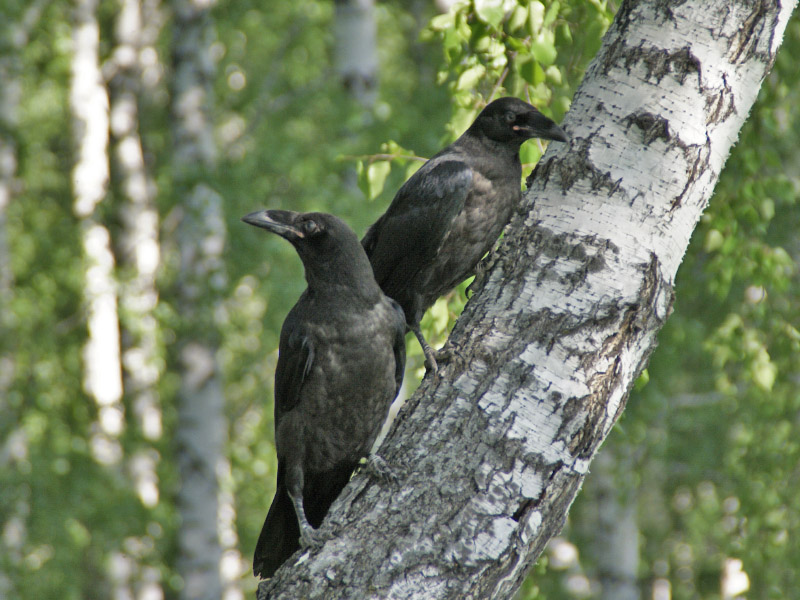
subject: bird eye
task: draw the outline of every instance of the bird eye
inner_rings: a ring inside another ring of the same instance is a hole
[[[513,123],[516,119],[516,115],[515,113],[511,111],[507,111],[504,116],[505,121],[509,124]]]
[[[320,229],[316,222],[312,220],[308,220],[303,222],[302,226],[302,230],[305,235],[311,236],[319,232]]]

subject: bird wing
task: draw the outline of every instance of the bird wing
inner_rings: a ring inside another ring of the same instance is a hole
[[[433,259],[453,220],[462,209],[473,182],[473,172],[469,165],[456,157],[444,155],[430,160],[401,187],[384,215],[369,229],[362,242],[372,264],[377,282],[389,296],[403,288],[416,273]]]
[[[279,354],[275,377],[275,419],[276,427],[283,415],[290,411],[299,403],[301,388],[313,365],[315,356],[314,342],[304,329],[300,315],[303,296],[297,304],[288,314],[282,327],[279,346]]]

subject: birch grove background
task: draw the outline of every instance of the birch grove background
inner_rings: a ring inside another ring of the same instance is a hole
[[[344,217],[359,234],[380,214],[409,172],[459,133],[492,95],[519,94],[559,121],[618,6],[615,2],[508,0],[450,3],[409,0],[380,3],[364,0],[273,2],[174,0],[6,0],[0,13],[0,598],[250,598],[257,587],[248,563],[273,491],[276,464],[272,439],[272,378],[280,323],[305,285],[299,261],[289,245],[249,231],[238,218],[261,207],[329,211]],[[800,277],[800,147],[800,91],[795,58],[800,50],[800,19],[794,15],[773,70],[735,147],[678,275],[674,312],[620,422],[600,452],[566,526],[529,577],[519,598],[695,599],[790,598],[800,589],[800,469]],[[428,338],[442,342],[465,302],[464,287],[432,308],[423,323]],[[416,386],[422,371],[418,346],[410,342],[408,387]],[[532,167],[543,149],[534,141],[524,147],[523,161]]]

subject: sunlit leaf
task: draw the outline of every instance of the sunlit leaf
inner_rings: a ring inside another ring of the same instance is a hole
[[[479,19],[495,28],[499,26],[503,19],[504,15],[503,4],[503,0],[474,0],[475,11]]]

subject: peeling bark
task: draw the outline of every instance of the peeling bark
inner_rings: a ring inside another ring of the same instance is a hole
[[[493,254],[449,340],[455,355],[436,380],[428,378],[402,409],[380,451],[401,475],[398,486],[380,484],[358,474],[338,499],[322,528],[333,537],[318,551],[299,553],[259,588],[259,598],[323,598],[466,599],[511,598],[549,539],[560,530],[594,455],[625,406],[630,387],[646,364],[671,308],[676,271],[729,152],[768,71],[795,3],[691,0],[679,3],[644,0],[624,2],[577,94],[563,125],[573,139],[569,148],[551,147],[529,179],[530,187],[497,252]]]

